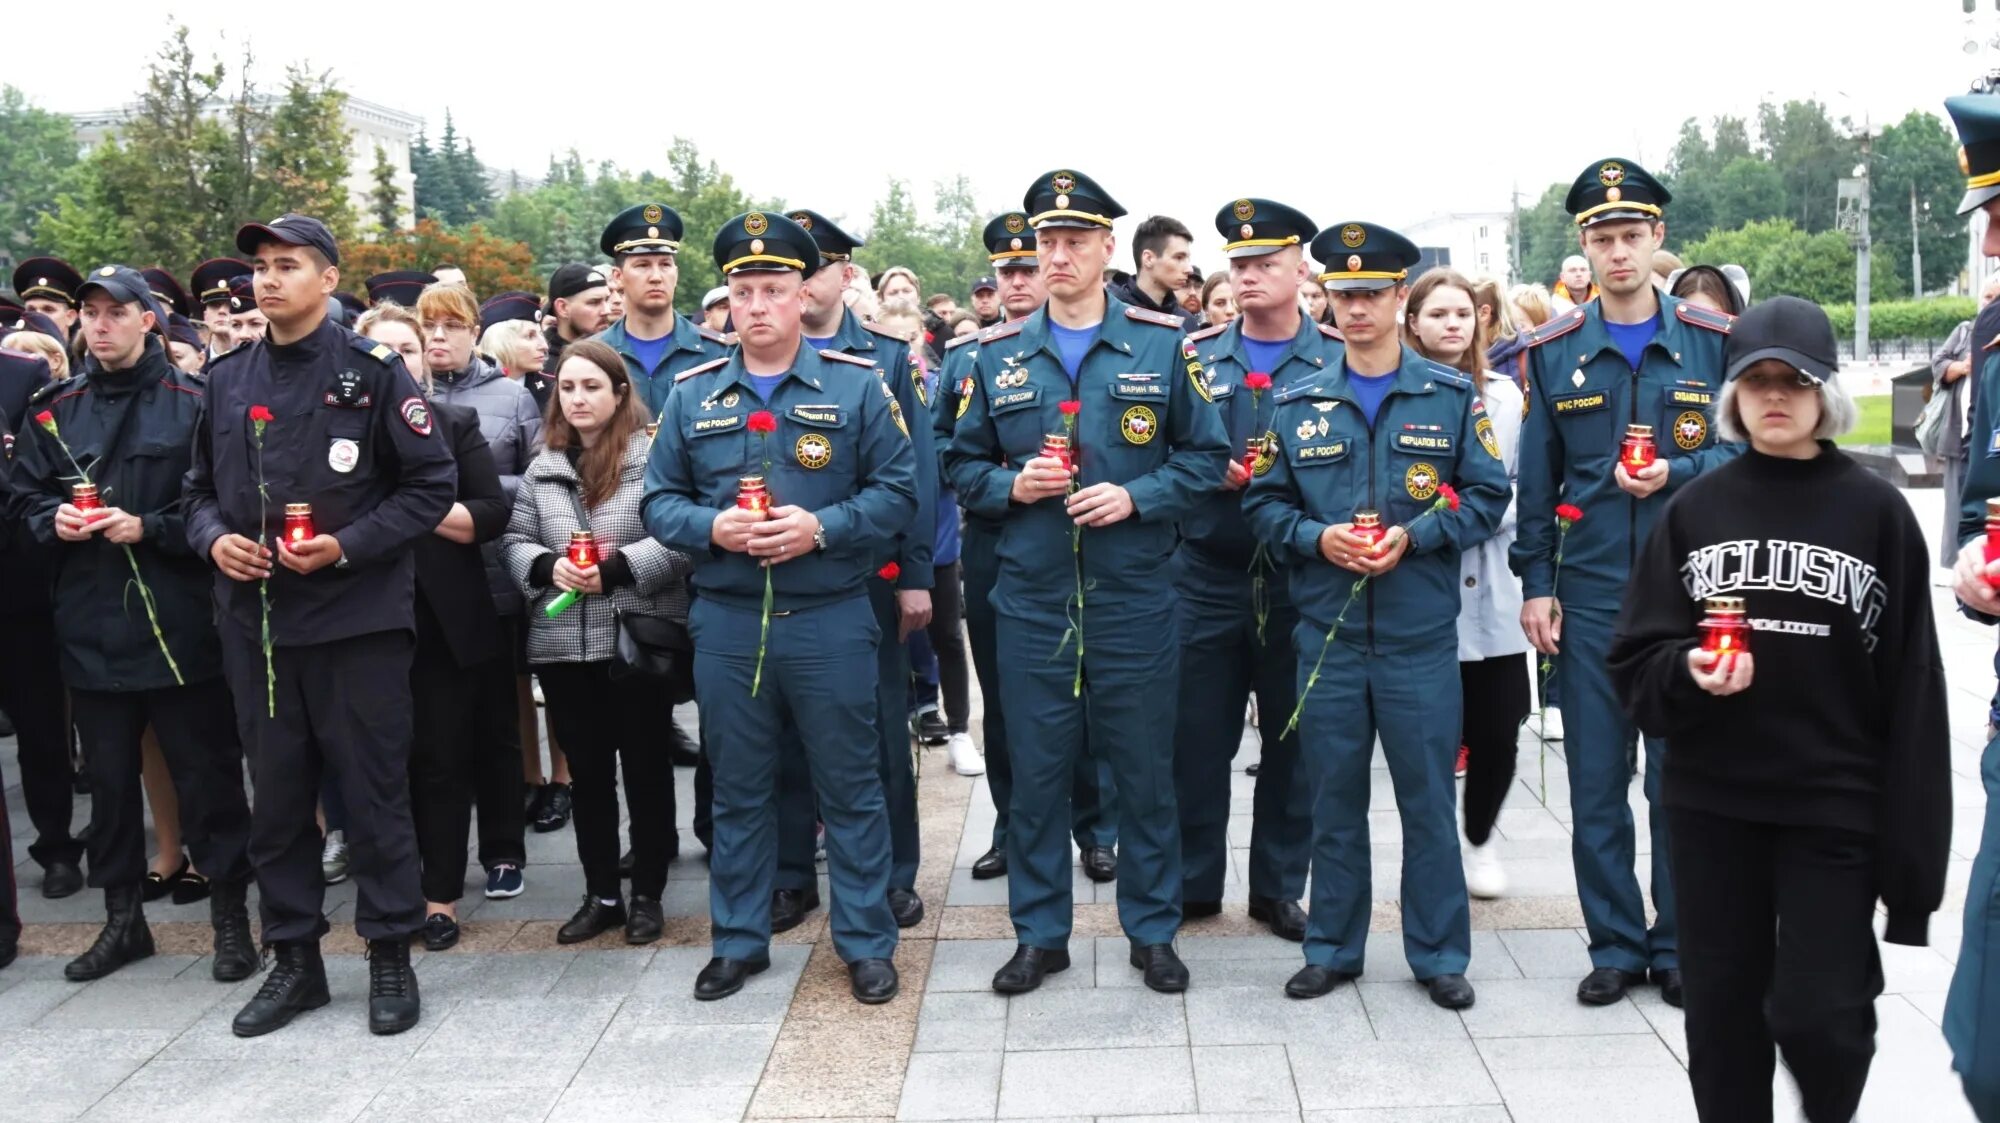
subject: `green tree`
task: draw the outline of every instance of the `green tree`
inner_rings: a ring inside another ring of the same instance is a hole
[[[1956,163],[1956,142],[1945,123],[1929,112],[1913,112],[1885,130],[1873,142],[1870,161],[1871,197],[1870,224],[1875,260],[1887,262],[1897,278],[1893,288],[1874,293],[1876,301],[1940,290],[1958,277],[1963,267],[1965,226],[1955,213],[1963,185]],[[1911,200],[1914,192],[1917,208],[1917,236],[1924,276],[1914,284],[1910,274],[1911,242]]]
[[[1681,250],[1687,264],[1740,264],[1751,277],[1753,298],[1760,300],[1775,295],[1792,295],[1824,304],[1851,302],[1855,291],[1855,252],[1845,235],[1837,231],[1803,232],[1787,217],[1747,223],[1737,229],[1717,231]],[[1894,279],[1893,265],[1878,255],[1871,261],[1870,280],[1875,291],[1888,295]]]
[[[0,86],[0,255],[21,259],[36,252],[35,229],[39,219],[56,211],[58,195],[78,186],[79,146],[68,117],[30,105],[21,91],[11,86]]]
[[[924,294],[944,293],[966,302],[971,281],[990,267],[979,238],[984,223],[968,180],[962,175],[951,182],[935,184],[935,219],[925,223],[918,213],[906,182],[891,179],[886,195],[874,206],[865,246],[856,254],[856,260],[873,275],[898,264],[917,273]]]
[[[249,213],[274,216],[291,210],[312,215],[324,221],[339,242],[353,239],[357,222],[348,187],[350,143],[343,113],[349,96],[334,85],[328,72],[314,74],[295,66],[288,69],[285,92],[271,112],[254,145],[255,191]]]
[[[1555,283],[1563,258],[1580,252],[1576,226],[1564,207],[1569,184],[1551,184],[1533,205],[1521,210],[1513,232],[1520,253],[1521,275],[1516,279],[1522,283],[1538,283],[1549,287]]]
[[[391,233],[400,228],[403,211],[400,191],[395,181],[395,169],[382,146],[376,145],[374,149],[374,162],[371,172],[371,188],[369,194],[370,213],[378,233],[384,234]]]
[[[1860,155],[1849,121],[1830,118],[1824,105],[1816,100],[1790,100],[1780,107],[1765,103],[1758,107],[1758,122],[1764,152],[1783,180],[1786,194],[1786,214],[1807,234],[1833,229],[1836,213],[1837,180],[1851,175]]]

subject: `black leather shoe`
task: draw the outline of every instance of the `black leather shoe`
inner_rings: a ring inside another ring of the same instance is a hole
[[[1245,771],[1245,775],[1252,777],[1259,775],[1261,768],[1261,762],[1256,762],[1246,766]]]
[[[422,940],[427,950],[435,952],[448,950],[457,944],[461,935],[461,930],[455,918],[442,912],[429,914],[421,930]]]
[[[1339,970],[1309,963],[1296,972],[1285,984],[1284,991],[1287,996],[1296,999],[1316,999],[1329,993],[1342,983],[1358,979],[1358,973]]]
[[[1444,974],[1420,981],[1436,1006],[1451,1010],[1459,1010],[1471,1007],[1475,1001],[1475,990],[1462,974]]]
[[[899,977],[893,962],[889,959],[874,958],[858,960],[848,965],[852,994],[858,1002],[871,1005],[887,1003],[899,993]]]
[[[1660,988],[1663,1000],[1678,1009],[1683,1006],[1684,996],[1681,970],[1677,968],[1654,968],[1649,971],[1649,981]]]
[[[284,941],[275,946],[272,966],[258,992],[233,1019],[232,1032],[239,1037],[254,1037],[272,1032],[288,1024],[300,1013],[328,1005],[330,998],[318,941]]]
[[[1113,847],[1096,846],[1084,849],[1081,853],[1081,864],[1086,877],[1095,882],[1109,882],[1117,878],[1117,853]]]
[[[993,847],[979,857],[971,866],[971,877],[975,880],[987,880],[1006,876],[1008,871],[1007,855],[1002,847]]]
[[[573,811],[573,798],[569,783],[552,782],[545,786],[543,799],[539,814],[532,822],[532,829],[537,833],[551,833],[560,830],[567,825]]]
[[[1005,994],[1022,994],[1035,990],[1041,985],[1047,975],[1061,972],[1070,966],[1070,958],[1066,949],[1052,950],[1018,944],[1015,954],[995,975],[992,984],[993,990]]]
[[[801,890],[778,889],[773,892],[771,911],[771,930],[774,934],[796,928],[810,912],[819,908],[821,903],[816,885],[813,889]]]
[[[746,960],[716,957],[711,959],[698,974],[694,986],[694,998],[703,1001],[714,1001],[733,995],[742,989],[748,977],[766,970],[770,965],[769,957],[752,960]]]
[[[73,982],[86,982],[105,977],[128,964],[152,956],[156,949],[143,913],[141,885],[134,884],[104,889],[107,920],[92,946],[64,967],[64,977]]]
[[[560,928],[557,937],[559,945],[585,942],[626,923],[627,915],[622,901],[605,904],[587,893],[581,906],[568,922]]]
[[[369,941],[367,953],[370,973],[370,992],[368,1022],[370,1033],[377,1035],[395,1035],[414,1027],[420,1019],[421,1007],[417,978],[411,963],[408,937]]]
[[[1251,919],[1265,923],[1273,934],[1283,939],[1294,942],[1302,942],[1306,934],[1307,914],[1296,900],[1253,897],[1248,900],[1248,914]]]
[[[1183,920],[1206,918],[1219,915],[1222,909],[1222,903],[1218,900],[1213,901],[1183,901],[1181,908]]]
[[[4,969],[18,957],[18,932],[11,929],[0,930],[0,969]]]
[[[891,889],[888,893],[888,903],[898,928],[910,928],[921,922],[924,916],[924,903],[918,894],[912,889]]]
[[[1133,945],[1129,958],[1130,966],[1143,970],[1145,986],[1159,993],[1182,993],[1188,988],[1189,972],[1169,943],[1142,946]]]
[[[261,965],[246,909],[247,880],[230,883],[215,881],[209,899],[213,936],[212,978],[220,982],[237,982],[253,976]]]
[[[625,925],[625,937],[628,945],[640,945],[652,943],[661,937],[664,923],[661,903],[658,899],[634,894],[631,900]]]
[[[84,886],[84,876],[76,861],[57,860],[49,864],[45,870],[41,892],[44,899],[62,899],[79,892]]]
[[[209,879],[189,869],[172,888],[171,893],[172,904],[181,905],[194,904],[209,898],[211,891],[211,884]]]
[[[144,903],[153,903],[171,895],[181,880],[190,873],[191,865],[189,859],[183,857],[177,869],[171,875],[161,875],[157,871],[149,869],[144,878],[142,887]]]
[[[1610,967],[1599,967],[1592,970],[1580,983],[1577,994],[1578,1000],[1587,1005],[1602,1006],[1614,1004],[1624,998],[1629,988],[1646,982],[1645,972],[1630,972]]]

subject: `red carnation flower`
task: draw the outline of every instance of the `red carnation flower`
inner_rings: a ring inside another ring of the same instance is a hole
[[[895,582],[900,575],[900,567],[897,562],[892,561],[885,564],[878,572],[878,576],[887,582]]]
[[[1561,504],[1556,507],[1555,513],[1558,518],[1573,522],[1580,520],[1583,516],[1583,512],[1576,506],[1569,504]]]
[[[52,433],[56,432],[56,422],[51,411],[43,410],[36,415],[35,420],[43,428]]]
[[[1450,510],[1457,511],[1460,506],[1460,497],[1452,485],[1440,483],[1439,488],[1439,493]]]
[[[1077,400],[1067,400],[1060,403],[1059,407],[1062,413],[1069,416],[1075,416],[1080,413],[1081,403]]]
[[[251,406],[249,413],[250,420],[254,422],[263,422],[268,423],[274,421],[274,416],[267,406],[258,404]]]
[[[748,429],[753,432],[762,433],[776,432],[777,424],[775,416],[769,410],[759,410],[751,414],[747,421]]]
[[[1246,374],[1244,378],[1244,384],[1246,388],[1254,392],[1259,392],[1267,390],[1272,386],[1272,379],[1269,373],[1258,371],[1253,371]]]

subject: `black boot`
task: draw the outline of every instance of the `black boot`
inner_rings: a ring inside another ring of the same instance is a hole
[[[368,941],[370,978],[369,1028],[371,1033],[379,1035],[399,1034],[415,1026],[420,1018],[420,1002],[417,978],[411,963],[408,937]]]
[[[106,888],[104,892],[107,921],[91,948],[65,966],[64,976],[71,981],[85,982],[105,977],[128,964],[152,956],[156,949],[143,913],[142,899],[143,885],[134,885]]]
[[[17,929],[9,927],[0,927],[0,968],[4,968],[13,962],[17,958],[18,950],[19,933]]]
[[[211,975],[218,982],[236,982],[250,977],[258,971],[260,959],[252,934],[246,906],[247,882],[227,882],[215,880],[210,883],[209,899],[214,950]]]
[[[231,1031],[238,1037],[260,1036],[282,1028],[301,1012],[325,1006],[331,1001],[318,940],[284,941],[274,946],[274,959],[266,980],[257,993],[234,1018]]]

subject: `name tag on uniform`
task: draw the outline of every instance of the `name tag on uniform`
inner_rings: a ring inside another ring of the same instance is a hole
[[[1334,461],[1346,457],[1350,444],[1344,440],[1331,442],[1295,446],[1293,457],[1294,462],[1301,465],[1314,463]]]
[[[1692,390],[1675,388],[1669,390],[1669,400],[1671,405],[1707,407],[1713,403],[1713,396],[1711,392],[1704,390]]]
[[[1453,446],[1453,439],[1445,434],[1416,432],[1399,432],[1394,435],[1394,446],[1397,450],[1428,453],[1450,453]]]
[[[1576,414],[1608,408],[1608,394],[1602,391],[1593,391],[1584,393],[1559,396],[1551,399],[1552,410],[1558,416]]]
[[[698,436],[737,429],[744,425],[744,415],[735,416],[718,418],[701,418],[696,420],[692,427],[693,434]]]
[[[1111,387],[1113,396],[1122,399],[1159,399],[1167,396],[1167,388],[1162,385],[1146,383],[1133,384],[1129,383],[1118,383]]]
[[[809,425],[835,427],[843,425],[845,421],[845,412],[837,406],[811,405],[798,405],[791,408],[789,412],[792,419]]]
[[[1002,412],[1031,404],[1039,398],[1040,389],[1025,390],[997,395],[991,398],[990,408],[991,412]]]
[[[1139,382],[1155,381],[1162,377],[1158,374],[1146,372],[1125,372],[1117,374],[1117,378],[1122,381]]]
[[[334,389],[324,394],[323,403],[327,406],[336,408],[367,409],[372,406],[371,396],[364,391],[362,376],[352,369],[344,369],[337,374]]]

